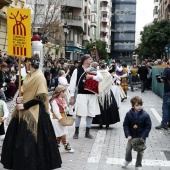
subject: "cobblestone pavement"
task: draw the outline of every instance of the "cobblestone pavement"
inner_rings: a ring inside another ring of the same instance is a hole
[[[145,151],[143,161],[143,170],[170,170],[170,130],[155,130],[155,126],[159,124],[161,120],[161,113],[162,99],[150,91],[142,93],[138,90],[134,92],[128,92],[128,99],[122,102],[122,107],[121,105],[120,112],[121,122],[111,126],[107,130],[104,128],[99,130],[98,126],[92,126],[91,132],[94,136],[94,139],[87,139],[84,137],[85,131],[85,119],[82,119],[80,131],[80,136],[78,140],[72,138],[74,131],[74,126],[69,128],[69,134],[68,136],[69,142],[76,153],[66,153],[63,148],[63,146],[60,147],[61,157],[62,155],[63,164],[61,170],[122,170],[121,165],[124,160],[125,150],[127,140],[124,136],[122,125],[123,120],[126,112],[131,108],[130,100],[133,96],[137,95],[141,96],[144,102],[144,109],[150,114],[152,121],[152,129],[149,137],[146,142],[147,148]],[[136,152],[133,152],[133,160],[131,164],[126,168],[129,170],[135,170],[135,164]],[[1,164],[0,170],[4,170],[3,169]]]

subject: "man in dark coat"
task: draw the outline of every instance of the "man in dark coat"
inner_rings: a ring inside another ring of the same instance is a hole
[[[141,85],[141,92],[144,92],[146,88],[146,83],[147,79],[148,69],[145,62],[142,62],[142,66],[140,68],[139,66],[138,73],[140,77]]]

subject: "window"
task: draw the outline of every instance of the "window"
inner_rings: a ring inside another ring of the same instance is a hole
[[[45,5],[43,4],[35,4],[35,7],[36,15],[44,15],[45,11]]]

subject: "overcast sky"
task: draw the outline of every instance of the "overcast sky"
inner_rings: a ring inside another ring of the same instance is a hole
[[[147,24],[153,21],[153,12],[154,0],[137,0],[136,18],[136,43],[138,43],[140,38],[140,32],[146,24]]]

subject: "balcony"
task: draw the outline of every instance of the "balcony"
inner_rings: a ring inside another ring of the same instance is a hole
[[[105,13],[109,13],[109,8],[107,7],[101,7],[101,12]]]
[[[108,47],[107,49],[106,47],[107,53],[110,53],[110,49]]]
[[[88,35],[84,35],[83,38],[84,41],[86,41],[90,42],[90,36]]]
[[[166,8],[165,9],[169,7],[170,7],[170,0],[167,0],[166,4]]]
[[[100,0],[100,2],[108,2],[109,4],[110,0]]]
[[[83,9],[83,1],[81,0],[70,0],[72,1],[68,0],[62,0],[62,6],[66,6],[70,7]]]
[[[91,27],[92,27],[96,28],[97,26],[97,15],[95,11],[92,11],[91,14]]]
[[[66,21],[68,26],[72,26],[81,28],[82,32],[84,28],[84,23],[81,17],[81,16],[67,15],[61,15],[61,19],[64,20],[65,23]]]
[[[0,9],[1,9],[5,6],[9,6],[12,2],[12,0],[1,0],[0,5]]]
[[[107,43],[108,43],[109,39],[106,37],[101,37],[101,40]]]
[[[101,27],[101,32],[108,33],[109,31],[110,30],[106,27]]]
[[[109,18],[105,17],[102,17],[101,20],[101,22],[105,22],[108,23],[109,22]]]

